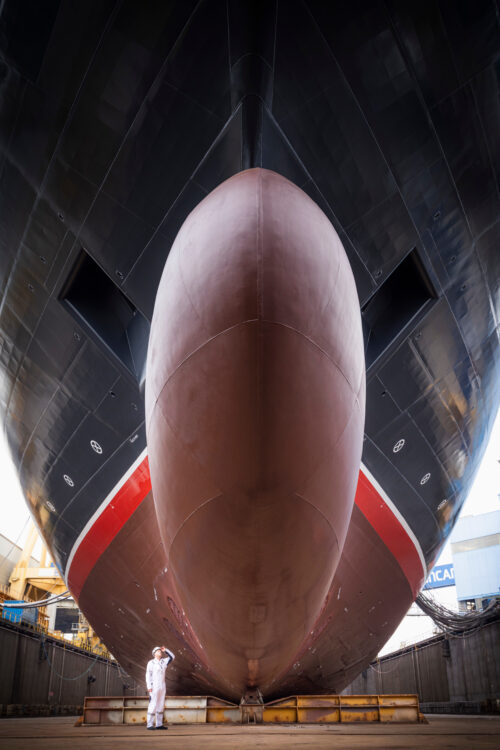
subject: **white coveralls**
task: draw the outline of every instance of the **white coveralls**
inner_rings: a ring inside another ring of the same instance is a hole
[[[147,726],[150,727],[154,726],[155,716],[156,713],[156,727],[162,726],[163,722],[164,707],[166,691],[165,674],[167,668],[169,664],[175,657],[173,653],[168,649],[166,649],[168,656],[160,659],[153,658],[148,662],[146,670],[146,682],[148,691],[151,690],[147,714]]]

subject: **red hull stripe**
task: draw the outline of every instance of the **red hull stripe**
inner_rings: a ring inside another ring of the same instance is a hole
[[[399,564],[411,587],[414,597],[418,594],[426,576],[426,570],[425,561],[418,541],[404,519],[366,468],[361,466],[355,498],[355,503]]]
[[[66,582],[77,599],[88,576],[100,557],[126,523],[143,500],[151,490],[151,482],[147,455],[145,450],[135,463],[101,505],[86,525],[76,542],[71,552],[66,570]],[[365,466],[361,466],[355,499],[355,503],[394,557],[405,575],[416,598],[426,576],[425,561],[417,539],[404,519]]]
[[[134,469],[123,484],[117,489],[111,497],[106,498],[106,505],[95,518],[91,519],[92,523],[81,540],[75,545],[67,567],[67,584],[74,596],[78,598],[86,580],[97,561],[143,500],[151,490],[151,483],[148,459],[147,454]]]

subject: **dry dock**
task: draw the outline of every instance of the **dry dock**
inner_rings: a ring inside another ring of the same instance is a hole
[[[125,750],[145,747],[175,750],[254,750],[258,748],[285,748],[321,750],[325,748],[348,748],[352,750],[359,748],[396,748],[400,749],[429,747],[434,750],[498,748],[500,744],[500,717],[475,717],[427,716],[429,724],[409,725],[265,725],[250,726],[198,725],[176,725],[163,732],[148,732],[145,728],[125,726],[107,727],[75,727],[75,718],[67,717],[0,719],[0,750],[64,749],[79,750]]]

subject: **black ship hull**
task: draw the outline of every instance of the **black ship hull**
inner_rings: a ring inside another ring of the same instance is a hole
[[[147,347],[156,293],[170,248],[187,215],[221,182],[246,169],[261,167],[279,173],[306,192],[334,225],[349,258],[360,302],[366,361],[366,419],[360,480],[344,550],[317,623],[291,660],[263,689],[268,697],[296,690],[339,690],[366,665],[397,626],[454,525],[484,449],[499,403],[500,228],[498,67],[500,58],[498,10],[496,2],[235,2],[228,0],[139,4],[131,2],[9,2],[3,3],[0,19],[1,71],[0,284],[1,410],[11,452],[29,506],[59,568],[95,628],[127,670],[139,677],[153,641],[168,640],[179,656],[170,674],[171,690],[239,696],[244,688],[211,666],[168,577],[152,500],[146,444],[144,390]]]

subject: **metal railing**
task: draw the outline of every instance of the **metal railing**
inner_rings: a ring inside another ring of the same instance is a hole
[[[86,642],[77,643],[64,637],[64,634],[58,631],[50,631],[48,627],[48,617],[44,616],[45,622],[32,623],[28,621],[15,622],[4,616],[4,612],[2,607],[0,618],[16,627],[22,628],[38,634],[47,636],[67,646],[69,646],[110,661],[114,661],[113,657],[107,649],[101,644],[93,644]]]

